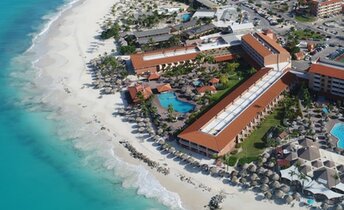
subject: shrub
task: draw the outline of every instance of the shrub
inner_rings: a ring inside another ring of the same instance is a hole
[[[250,163],[259,159],[256,157],[242,157],[244,158],[240,158],[238,162],[239,165],[242,165],[246,163]]]
[[[227,158],[226,163],[227,165],[231,166],[235,166],[235,165],[237,162],[237,157],[233,156],[231,156]]]

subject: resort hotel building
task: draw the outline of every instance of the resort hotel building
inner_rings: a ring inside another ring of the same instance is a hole
[[[342,7],[343,1],[341,0],[312,0],[310,1],[311,9],[311,13],[316,16],[318,17],[322,17],[335,14],[340,14],[342,11]]]
[[[232,60],[235,56],[235,48],[240,46],[241,42],[240,39],[241,35],[221,35],[217,34],[216,36],[207,37],[207,39],[203,38],[200,38],[200,43],[193,45],[188,46],[171,48],[142,53],[133,54],[130,57],[131,62],[136,74],[138,75],[149,74],[157,72],[163,71],[171,67],[176,66],[183,64],[187,62],[193,63],[198,54],[203,53],[214,56],[216,62],[220,62]]]
[[[324,94],[342,97],[344,96],[344,63],[321,58],[314,63],[310,67],[308,71],[309,87],[314,90]]]
[[[214,106],[178,135],[180,144],[185,147],[193,151],[209,156],[214,154],[223,155],[229,152],[236,144],[244,140],[255,128],[266,115],[268,115],[283,97],[282,93],[288,89],[294,79],[294,75],[289,72],[291,64],[291,58],[289,53],[275,42],[274,37],[267,31],[263,33],[252,33],[242,36],[242,47],[252,60],[256,61],[262,68],[232,92]]]

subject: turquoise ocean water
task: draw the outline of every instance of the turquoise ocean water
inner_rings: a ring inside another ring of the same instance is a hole
[[[63,128],[64,121],[55,122],[46,118],[55,112],[48,107],[44,108],[33,103],[23,103],[22,90],[25,83],[29,82],[29,78],[22,79],[9,76],[15,74],[19,75],[31,67],[23,62],[13,62],[13,58],[20,56],[31,46],[33,34],[39,33],[45,20],[41,18],[48,14],[53,14],[59,7],[65,3],[61,0],[0,0],[0,7],[0,112],[0,161],[1,165],[0,178],[0,209],[9,210],[60,210],[79,209],[88,210],[119,209],[123,210],[130,209],[167,209],[157,201],[138,194],[136,186],[123,188],[123,180],[125,175],[120,178],[114,176],[114,172],[103,168],[101,158],[86,159],[87,153],[75,149],[71,141],[61,140],[61,135],[57,135],[56,127]]]

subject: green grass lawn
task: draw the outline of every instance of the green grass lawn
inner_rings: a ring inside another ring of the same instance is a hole
[[[293,34],[297,39],[301,39],[301,40],[305,39],[322,40],[324,39],[324,36],[315,32],[316,31],[308,30],[295,30],[294,32],[293,30]]]
[[[315,21],[315,18],[310,16],[296,15],[295,18],[297,21],[302,22],[311,22]]]
[[[252,133],[248,138],[243,141],[242,146],[242,151],[239,153],[235,155],[238,159],[244,157],[256,157],[260,155],[263,151],[265,149],[265,145],[263,141],[263,137],[272,126],[277,126],[281,125],[281,121],[278,116],[281,110],[277,109],[273,111],[273,113],[266,117],[261,124],[259,128],[252,132]]]
[[[229,86],[226,88],[222,90],[220,90],[215,93],[211,96],[211,100],[213,101],[217,101],[222,98],[225,94],[226,96],[228,92],[231,91],[232,88],[242,81],[242,79],[236,78],[237,79],[233,79],[229,80]]]

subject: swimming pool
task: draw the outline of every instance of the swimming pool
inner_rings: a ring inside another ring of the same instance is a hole
[[[175,94],[176,93],[170,92],[165,92],[167,93],[162,93],[158,95],[158,97],[160,104],[163,108],[168,109],[168,107],[171,103],[176,112],[185,113],[189,112],[194,109],[195,105],[182,101],[179,100]]]
[[[336,123],[332,129],[331,130],[331,134],[337,138],[338,140],[337,146],[342,149],[344,149],[344,123]]]
[[[185,13],[187,14],[183,14],[182,17],[182,21],[185,22],[189,21],[190,20],[192,15],[189,13]]]
[[[328,114],[329,114],[329,112],[327,108],[325,107],[322,109],[323,113]]]

